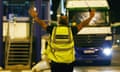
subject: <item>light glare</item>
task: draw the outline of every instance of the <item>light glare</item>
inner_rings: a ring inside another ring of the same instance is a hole
[[[109,48],[105,48],[103,51],[103,53],[107,56],[109,56],[111,53],[111,49]]]

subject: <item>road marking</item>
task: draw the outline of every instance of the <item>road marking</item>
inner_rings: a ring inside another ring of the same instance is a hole
[[[23,72],[33,72],[30,70],[23,70],[25,71],[20,71]]]
[[[10,71],[0,71],[1,72],[12,72]]]
[[[3,70],[1,71],[0,72],[15,72],[11,70]],[[23,71],[19,71],[22,72],[33,72],[30,70],[21,70]]]

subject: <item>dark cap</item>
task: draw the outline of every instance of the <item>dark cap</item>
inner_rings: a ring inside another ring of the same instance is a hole
[[[60,16],[60,19],[59,24],[66,25],[68,24],[68,17],[66,16]]]

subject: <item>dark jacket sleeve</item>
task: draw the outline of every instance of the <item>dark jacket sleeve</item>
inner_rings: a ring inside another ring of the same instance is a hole
[[[72,31],[73,35],[77,35],[78,31],[77,27],[75,26],[71,26]]]
[[[53,31],[54,26],[57,26],[55,25],[51,25],[47,27],[47,33],[52,34],[52,29]]]

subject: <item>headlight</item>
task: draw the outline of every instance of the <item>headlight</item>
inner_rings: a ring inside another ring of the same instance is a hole
[[[116,40],[117,43],[120,43],[120,40]]]
[[[111,55],[112,51],[110,48],[105,48],[103,51],[103,53],[107,56]]]

